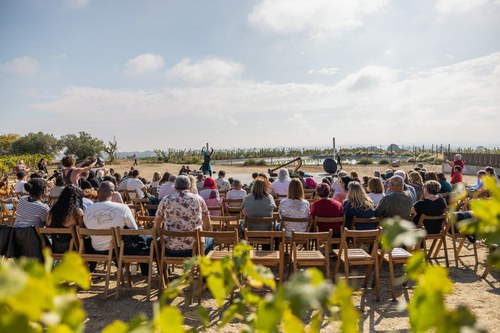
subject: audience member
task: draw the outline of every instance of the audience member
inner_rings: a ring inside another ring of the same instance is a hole
[[[292,179],[288,187],[288,193],[287,198],[280,201],[279,208],[279,214],[283,220],[284,217],[293,218],[308,218],[310,215],[310,205],[308,201],[304,199],[304,190],[302,184],[299,179]],[[298,232],[306,232],[308,222],[298,223],[295,222],[289,225],[286,223],[282,226],[285,231],[286,237],[291,237],[291,233],[292,229]]]
[[[45,225],[46,220],[49,210],[49,206],[43,202],[45,198],[47,189],[47,182],[41,178],[37,178],[29,181],[24,185],[28,195],[19,199],[15,217],[15,227],[22,227],[41,226]]]
[[[311,207],[311,217],[313,218],[317,216],[320,217],[343,217],[343,209],[342,205],[339,201],[332,199],[328,197],[330,192],[330,186],[325,183],[320,183],[316,189],[316,193],[319,200],[313,203]],[[339,235],[341,226],[338,224],[322,223],[318,225],[318,231],[322,232],[329,231],[331,228],[334,234],[335,235]]]
[[[379,217],[389,217],[398,216],[408,218],[410,215],[412,206],[413,206],[411,194],[404,191],[404,181],[402,177],[395,175],[390,178],[388,182],[388,186],[391,191],[387,194],[380,200],[379,204],[375,210],[375,216]]]
[[[430,216],[438,216],[443,215],[446,209],[446,204],[443,198],[438,195],[441,187],[438,181],[430,180],[424,183],[424,199],[419,201],[413,206],[412,211],[415,215],[413,219],[414,223],[418,224],[419,221],[422,214]],[[435,223],[435,220],[430,223],[425,223],[425,228],[427,232],[432,234],[437,233],[441,230],[442,223]]]
[[[288,193],[288,187],[290,183],[290,179],[288,170],[284,168],[283,168],[279,170],[278,175],[278,180],[272,183],[272,185],[273,193],[278,196],[286,196]]]
[[[347,192],[346,199],[343,203],[343,211],[345,218],[345,225],[348,229],[352,229],[352,220],[354,217],[361,218],[370,218],[374,217],[374,205],[372,200],[368,196],[365,191],[363,187],[358,181],[353,181],[349,183]],[[368,226],[364,225],[364,229],[374,229],[376,225]]]

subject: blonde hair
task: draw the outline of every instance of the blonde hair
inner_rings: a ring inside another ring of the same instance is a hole
[[[418,183],[423,185],[423,180],[421,176],[418,172],[410,172],[408,175],[408,179],[410,183]]]
[[[198,194],[198,191],[196,183],[198,183],[193,175],[189,175],[186,177],[188,177],[190,181],[190,185],[188,191],[195,194]]]
[[[349,182],[346,198],[354,209],[367,210],[373,210],[374,206],[373,202],[368,196],[365,191],[363,187],[360,183],[356,181]]]
[[[374,178],[370,178],[368,182],[368,189],[370,193],[381,194],[379,193],[384,193],[384,187],[381,178],[377,177],[372,177]]]
[[[158,172],[154,172],[152,181],[160,181],[161,179],[161,174]]]
[[[304,192],[302,183],[297,179],[292,179],[289,185],[288,190],[288,199],[296,200],[300,200],[304,199]]]

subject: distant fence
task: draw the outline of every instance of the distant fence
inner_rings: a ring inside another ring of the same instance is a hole
[[[469,153],[460,153],[462,156],[462,160],[464,161],[465,165],[476,166],[484,167],[489,166],[496,168],[500,168],[500,154],[491,154]],[[453,162],[454,155],[457,153],[444,153],[445,158]]]

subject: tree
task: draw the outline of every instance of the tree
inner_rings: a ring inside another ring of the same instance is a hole
[[[3,134],[1,135],[0,136],[0,155],[3,155],[10,154],[12,149],[12,145],[15,141],[19,139],[20,136],[17,134]]]
[[[399,152],[401,150],[399,146],[395,144],[391,144],[387,147],[387,151],[394,152]]]
[[[19,155],[26,154],[38,154],[49,155],[54,156],[61,148],[59,140],[51,134],[40,132],[36,133],[29,133],[24,136],[19,138],[12,143],[11,152],[13,154]]]
[[[78,159],[82,159],[91,156],[101,156],[102,152],[105,150],[105,146],[102,140],[92,137],[89,133],[83,132],[79,132],[79,135],[73,134],[68,134],[61,137],[61,141],[62,145],[65,149],[64,153],[67,155],[75,155]]]
[[[113,141],[108,141],[108,145],[105,146],[104,151],[108,154],[109,158],[108,156],[110,162],[113,162],[116,157],[116,153],[118,149],[117,142],[115,137],[113,137]]]

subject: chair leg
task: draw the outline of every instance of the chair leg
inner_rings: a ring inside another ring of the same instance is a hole
[[[443,240],[443,246],[445,257],[446,267],[449,268],[449,261],[447,248],[446,239],[446,235],[444,235]]]
[[[152,276],[153,262],[151,259],[149,262],[148,272],[147,283],[147,301],[150,301],[151,288]]]
[[[108,294],[109,286],[111,270],[111,259],[110,259],[105,263],[107,264],[106,275],[105,287],[104,298],[106,301]],[[118,286],[118,282],[117,280],[117,284]]]
[[[119,299],[120,286],[121,286],[123,276],[122,278],[122,275],[123,263],[121,259],[118,262],[117,275],[117,279],[116,290],[115,299]]]
[[[349,277],[349,266],[347,260],[344,261],[345,280],[348,281]]]
[[[279,284],[282,285],[284,281],[284,265],[283,258],[279,264],[279,280],[280,278]]]
[[[371,275],[372,268],[373,268],[371,264],[369,267],[368,265],[365,276],[363,283],[363,288],[367,288],[367,287],[369,280],[369,279]]]
[[[452,237],[452,241],[453,249],[455,260],[455,265],[458,269],[459,265],[459,254],[457,248],[456,241],[456,237],[454,234]]]
[[[376,302],[380,302],[380,289],[379,282],[380,274],[379,276],[378,263],[376,258],[374,265],[373,264],[375,272],[374,276],[375,282],[376,300]]]
[[[391,290],[392,300],[395,301],[396,301],[395,284],[394,265],[394,264],[392,260],[390,260],[389,263],[390,284]]]

